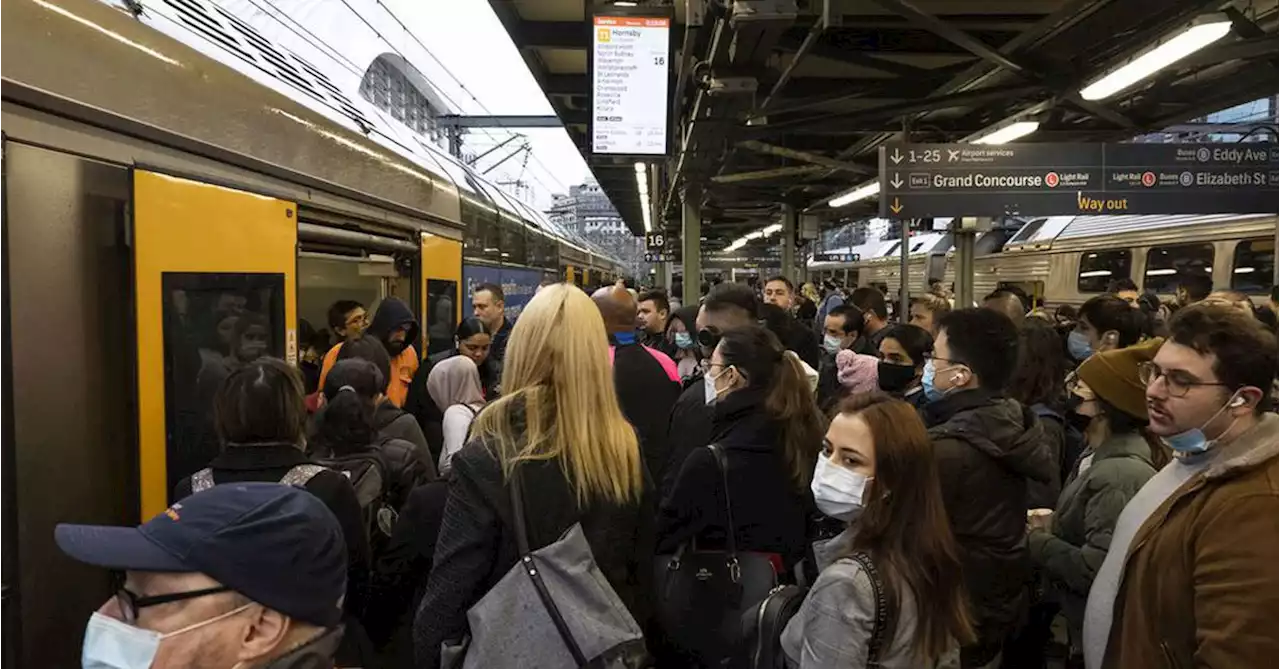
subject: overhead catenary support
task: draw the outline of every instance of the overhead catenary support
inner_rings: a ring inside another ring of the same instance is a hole
[[[754,152],[789,158],[827,167],[862,174],[872,174],[874,170],[866,166],[834,159],[817,154],[787,148],[754,140],[737,142],[737,146]]]
[[[798,279],[796,271],[796,235],[798,219],[798,212],[795,206],[791,204],[782,204],[782,225],[781,274],[794,283]]]
[[[507,116],[485,115],[443,115],[436,118],[436,122],[439,127],[446,128],[502,128],[506,129],[517,128],[558,128],[563,127],[565,123],[559,117],[552,115],[511,115]]]
[[[719,184],[726,184],[750,181],[765,180],[813,174],[825,171],[830,168],[816,165],[795,166],[718,175],[711,177],[710,181]]]
[[[681,235],[683,278],[682,305],[687,306],[699,305],[701,277],[701,258],[700,254],[701,238],[701,207],[702,195],[700,187],[696,185],[686,185],[682,193],[682,228]]]
[[[477,155],[469,161],[469,164],[474,166],[477,162],[486,156],[514,141],[519,138],[523,138],[522,135],[513,135],[511,137]]]

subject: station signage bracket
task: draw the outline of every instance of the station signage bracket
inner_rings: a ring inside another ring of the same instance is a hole
[[[592,43],[588,53],[590,78],[590,114],[588,127],[589,155],[648,158],[668,155],[670,148],[671,106],[668,101],[671,78],[671,28],[673,17],[670,11],[648,7],[631,10],[614,8],[608,13],[592,16]]]
[[[893,219],[970,216],[1135,215],[1158,214],[1277,213],[1277,144],[1260,142],[1235,144],[1059,143],[984,145],[972,144],[888,144],[880,148],[880,216]]]

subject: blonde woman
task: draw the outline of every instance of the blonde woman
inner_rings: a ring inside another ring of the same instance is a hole
[[[489,405],[472,423],[473,440],[452,458],[452,475],[430,576],[414,622],[415,667],[433,669],[439,666],[442,642],[460,639],[467,633],[466,613],[518,560],[507,481],[517,474],[524,489],[529,547],[534,550],[555,541],[574,523],[580,521],[599,567],[642,627],[650,617],[645,604],[651,576],[655,514],[651,488],[645,479],[635,430],[623,417],[615,391],[604,324],[598,308],[585,293],[564,283],[544,288],[528,303],[511,333],[502,375],[503,396]]]

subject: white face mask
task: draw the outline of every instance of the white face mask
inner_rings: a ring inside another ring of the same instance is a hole
[[[867,477],[861,474],[831,463],[828,457],[820,456],[816,464],[811,489],[816,503],[820,511],[829,517],[848,522],[855,520],[863,511],[863,499],[867,482],[871,481],[874,477]]]
[[[131,625],[112,617],[94,611],[87,624],[82,652],[82,669],[149,669],[162,641],[220,621],[246,610],[254,604],[250,603],[210,619],[164,634]]]
[[[718,398],[721,393],[717,388],[717,384],[718,378],[722,377],[729,369],[734,369],[730,366],[725,368],[718,374],[713,374],[708,370],[704,376],[704,400],[707,405],[713,404]]]

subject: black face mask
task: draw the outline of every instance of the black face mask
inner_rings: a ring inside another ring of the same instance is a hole
[[[878,384],[881,390],[893,393],[901,393],[909,388],[915,378],[915,367],[910,365],[898,365],[883,360],[878,362]]]
[[[1094,417],[1081,414],[1071,410],[1066,417],[1067,424],[1078,432],[1083,435],[1092,421]]]

